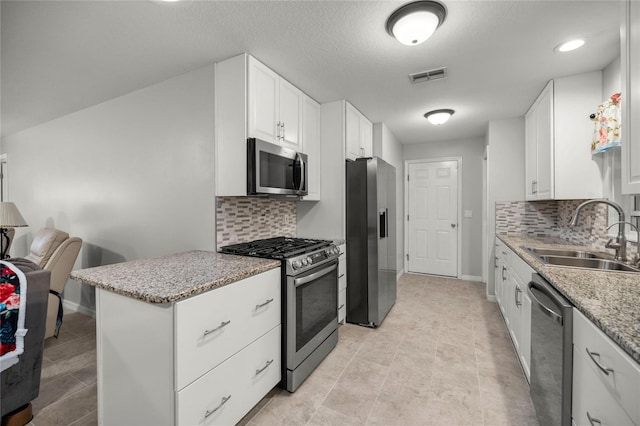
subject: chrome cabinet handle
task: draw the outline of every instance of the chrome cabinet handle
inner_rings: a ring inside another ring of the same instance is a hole
[[[256,376],[263,372],[264,371],[272,364],[274,360],[272,359],[268,361],[267,361],[266,365],[262,368],[260,369],[256,369],[256,373],[255,374]]]
[[[523,291],[516,285],[514,293],[515,301],[515,305],[517,306],[521,306],[522,304],[517,295]]]
[[[531,184],[532,186],[532,194],[536,194],[537,192],[537,184],[538,184],[536,180],[532,180]]]
[[[506,271],[506,267],[503,266],[502,269],[502,281],[506,280],[505,273]]]
[[[257,304],[255,307],[256,310],[265,306],[266,306],[274,301],[274,300],[272,297],[271,299],[267,299],[266,302],[265,302],[261,304]]]
[[[282,140],[284,141],[286,139],[286,135],[285,124],[286,123],[282,122]]]
[[[221,329],[230,324],[231,321],[229,320],[225,322],[221,322],[219,326],[213,329],[207,330],[204,331],[204,336],[206,336],[212,333]]]
[[[210,411],[208,409],[205,413],[205,419],[212,415],[213,414],[223,406],[227,401],[231,399],[231,393],[229,396],[225,397],[223,397],[221,402],[217,407]]]
[[[601,425],[601,421],[599,419],[593,418],[590,415],[588,411],[587,412],[587,417],[589,421],[591,426],[593,426],[596,424]]]
[[[498,257],[496,257],[498,256],[494,257],[494,267],[497,268],[498,266]]]
[[[279,121],[278,120],[277,127],[277,139],[280,140],[282,139],[281,130],[282,123]]]
[[[599,353],[589,351],[588,347],[587,346],[586,351],[587,353],[591,359],[604,374],[609,375],[609,374],[614,372],[614,370],[610,368],[604,367],[599,361],[594,358],[594,356],[600,357]]]

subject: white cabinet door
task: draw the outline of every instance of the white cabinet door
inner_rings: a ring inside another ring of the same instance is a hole
[[[346,148],[346,158],[349,159],[354,160],[362,155],[360,144],[361,140],[360,133],[360,113],[350,104],[346,102],[346,112],[345,110],[346,118],[345,126]]]
[[[533,200],[536,198],[535,191],[537,176],[537,111],[535,103],[525,116],[525,194],[526,200]]]
[[[535,187],[535,192],[536,199],[546,199],[553,198],[554,169],[553,130],[553,80],[544,89],[537,107],[536,116],[536,133],[537,173],[537,181]]]
[[[304,151],[308,156],[307,164],[308,172],[308,180],[307,184],[308,194],[303,200],[320,200],[320,183],[321,179],[320,170],[321,153],[320,138],[320,105],[311,98],[305,95],[302,102],[302,140],[304,144]]]
[[[373,157],[373,124],[365,117],[361,115],[360,120],[360,146],[362,150],[362,156],[367,157]]]
[[[302,144],[301,132],[302,122],[303,94],[299,89],[280,77],[279,82],[279,108],[280,138],[281,143],[298,151],[304,151]]]
[[[264,65],[250,56],[248,64],[249,70],[248,99],[248,133],[249,137],[253,137],[274,143],[278,143],[279,129],[278,123],[279,105],[278,95],[280,82],[280,77],[274,72]]]
[[[640,113],[640,2],[627,0],[625,7],[622,32],[621,71],[621,76],[623,88],[622,95],[622,115],[621,120],[623,126],[622,139],[622,193],[629,194],[640,194],[640,122],[637,118]]]

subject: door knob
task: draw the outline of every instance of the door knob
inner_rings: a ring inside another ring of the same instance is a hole
[[[456,223],[451,223],[451,228],[454,228],[458,225]]]

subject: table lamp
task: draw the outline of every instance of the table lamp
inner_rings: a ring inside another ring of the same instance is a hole
[[[4,260],[9,257],[7,253],[10,244],[10,240],[7,234],[8,228],[21,227],[29,226],[26,222],[13,202],[0,202],[0,259]]]

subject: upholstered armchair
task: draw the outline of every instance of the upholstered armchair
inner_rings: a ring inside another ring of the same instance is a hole
[[[25,327],[28,331],[24,338],[24,351],[19,357],[19,361],[0,373],[0,411],[3,425],[24,425],[32,419],[31,401],[37,397],[39,392],[43,354],[45,328],[50,272],[43,270],[32,262],[18,258],[11,258],[10,262],[24,273],[27,283],[27,295],[26,304]]]
[[[50,291],[47,314],[45,338],[57,336],[62,322],[62,305],[61,296],[82,244],[82,239],[75,237],[70,237],[66,232],[51,228],[43,228],[36,233],[31,244],[29,253],[25,258],[37,264],[42,268],[51,272]]]

